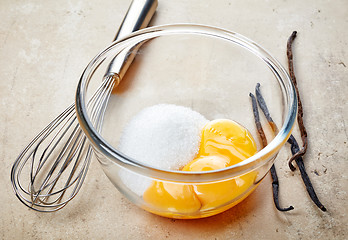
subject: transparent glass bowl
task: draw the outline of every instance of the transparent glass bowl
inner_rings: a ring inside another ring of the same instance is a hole
[[[252,192],[268,172],[278,152],[290,135],[297,112],[297,100],[294,88],[287,73],[278,61],[256,43],[236,33],[213,27],[198,25],[179,24],[154,27],[139,31],[119,41],[113,43],[95,57],[86,68],[79,82],[76,94],[76,107],[78,119],[81,127],[88,138],[105,173],[117,189],[133,203],[148,211],[165,217],[191,219],[211,216],[226,210],[240,202]],[[174,104],[188,107],[200,113],[209,120],[220,119],[230,119],[239,123],[250,131],[256,141],[258,152],[253,156],[233,166],[218,170],[202,172],[188,172],[167,170],[149,166],[127,156],[117,149],[122,131],[131,118],[144,108],[161,103]],[[132,47],[140,47],[136,53],[136,57],[125,76],[114,90],[108,102],[101,131],[97,131],[98,127],[91,120],[91,114],[87,107],[87,102],[98,87],[111,60],[125,49],[135,49]],[[262,150],[255,126],[249,92],[253,92],[257,83],[261,83],[261,90],[273,119],[280,129],[275,137],[262,115],[261,119],[269,144]],[[169,198],[153,199],[151,193],[144,194],[152,184],[159,190],[168,194]],[[191,194],[196,191],[206,191],[208,196],[204,203]]]

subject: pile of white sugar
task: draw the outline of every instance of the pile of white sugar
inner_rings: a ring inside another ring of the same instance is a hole
[[[180,106],[168,104],[158,104],[144,109],[131,119],[125,128],[120,139],[119,150],[128,156],[147,165],[162,169],[171,170],[178,170],[194,159],[198,152],[201,138],[201,131],[203,127],[208,121],[200,114],[188,108]]]

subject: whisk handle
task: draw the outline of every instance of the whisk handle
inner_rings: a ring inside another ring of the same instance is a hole
[[[116,35],[113,41],[117,40],[133,32],[143,28],[147,26],[149,23],[156,10],[158,4],[158,0],[133,0],[130,6]]]
[[[133,0],[121,25],[119,31],[118,31],[114,40],[118,40],[131,33],[142,28],[146,27],[149,23],[156,10],[158,4],[157,0]],[[115,56],[115,57],[110,63],[105,75],[106,77],[111,76],[115,79],[116,85],[122,79],[132,62],[141,44],[137,44],[139,45],[129,47],[125,49]]]

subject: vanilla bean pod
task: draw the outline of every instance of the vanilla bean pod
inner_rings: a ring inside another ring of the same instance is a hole
[[[293,31],[287,42],[287,50],[288,64],[290,77],[294,85],[297,94],[298,102],[298,112],[297,119],[303,144],[302,149],[300,149],[290,158],[289,162],[289,166],[292,171],[296,169],[294,165],[291,163],[297,158],[301,157],[306,153],[308,145],[307,132],[303,122],[303,109],[297,84],[296,78],[294,72],[293,61],[292,44],[294,40],[296,37],[297,32]]]
[[[326,209],[319,200],[316,194],[305,168],[302,156],[306,153],[308,145],[308,141],[307,132],[303,122],[303,108],[295,75],[294,71],[293,60],[292,45],[295,38],[298,32],[294,31],[289,38],[287,44],[287,52],[289,71],[290,77],[294,85],[297,94],[298,102],[298,112],[297,119],[302,141],[303,145],[301,150],[295,138],[291,135],[287,142],[291,144],[291,150],[293,155],[289,162],[289,166],[292,171],[296,169],[292,163],[294,159],[299,169],[304,183],[306,187],[308,193],[313,202],[323,211],[326,211]]]
[[[295,159],[295,163],[296,162],[299,168],[301,175],[303,181],[306,187],[308,193],[313,202],[323,211],[326,211],[326,208],[322,205],[317,196],[305,168],[302,157],[301,156],[296,158]],[[260,84],[258,83],[256,87],[256,93],[258,102],[261,109],[266,117],[267,121],[272,124],[277,131],[278,133],[278,129],[276,125],[273,121],[271,117],[264,99],[261,93],[260,88]],[[291,144],[291,148],[292,154],[294,154],[299,151],[299,147],[296,140],[292,134],[288,140],[289,141],[287,142]]]
[[[291,206],[287,208],[281,208],[279,202],[279,182],[275,166],[272,164],[270,171],[272,179],[272,185],[273,199],[277,210],[281,211],[285,211],[294,210],[293,206]],[[255,97],[251,92],[249,95],[251,98],[252,102],[252,106],[255,123],[260,139],[262,143],[262,148],[266,147],[267,145],[267,140],[260,121],[258,109]]]

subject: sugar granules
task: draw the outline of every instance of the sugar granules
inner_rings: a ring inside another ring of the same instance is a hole
[[[147,165],[158,168],[168,170],[177,170],[193,160],[198,152],[201,138],[201,130],[208,120],[199,113],[192,110],[186,107],[169,104],[159,104],[144,109],[134,116],[125,128],[120,139],[119,150],[130,157]]]
[[[118,149],[123,153],[132,158],[140,162],[153,167],[168,170],[178,170],[194,159],[198,152],[201,139],[201,131],[208,120],[199,113],[192,110],[186,107],[169,104],[158,104],[144,109],[134,116],[124,129],[120,141]],[[146,189],[150,186],[152,180],[139,175],[125,169],[120,171],[120,176],[123,183],[133,192],[138,195],[142,195]]]

